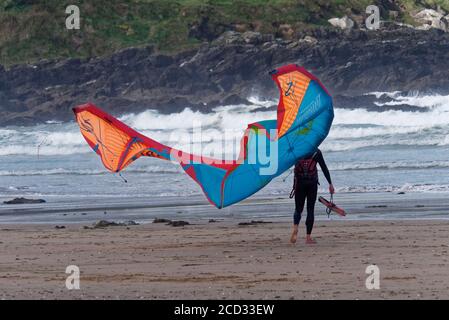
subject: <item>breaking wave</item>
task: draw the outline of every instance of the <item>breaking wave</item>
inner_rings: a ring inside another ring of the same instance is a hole
[[[379,111],[368,111],[364,109],[336,109],[334,123],[329,136],[323,145],[323,149],[329,151],[341,151],[380,146],[449,146],[449,96],[439,95],[410,95],[397,92],[388,93],[372,92],[377,98],[386,97],[392,98],[390,102],[379,102]],[[261,101],[251,98],[251,105],[238,105],[218,107],[208,114],[188,109],[176,114],[161,114],[152,110],[145,111],[141,113],[124,115],[120,119],[145,134],[159,141],[187,151],[193,146],[206,144],[213,154],[220,154],[226,145],[233,144],[235,149],[232,155],[238,154],[240,139],[248,123],[276,118],[276,111],[271,108],[275,103],[274,101]],[[9,127],[0,129],[0,156],[15,155],[37,155],[48,156],[77,154],[91,152],[80,133],[75,123],[50,122],[34,127]],[[399,110],[385,110],[380,106],[405,103],[429,109],[424,112],[410,112]]]

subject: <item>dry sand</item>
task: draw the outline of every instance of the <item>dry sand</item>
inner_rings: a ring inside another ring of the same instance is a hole
[[[391,221],[377,222],[319,221],[313,233],[319,244],[306,246],[303,240],[303,228],[297,245],[289,245],[290,225],[284,222],[251,226],[237,226],[237,222],[221,222],[175,228],[161,224],[148,224],[139,226],[86,230],[79,225],[72,225],[59,231],[52,226],[0,226],[0,298],[9,299],[181,299],[422,299],[449,299],[449,221],[436,221]],[[381,269],[380,290],[367,290],[365,268],[374,263]],[[80,290],[67,290],[65,286],[67,265],[77,265],[81,270]]]

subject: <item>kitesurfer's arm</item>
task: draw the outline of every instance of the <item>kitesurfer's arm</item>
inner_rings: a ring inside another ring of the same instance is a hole
[[[319,149],[315,157],[315,159],[320,166],[320,167],[322,170],[325,177],[329,184],[329,190],[332,195],[335,192],[331,179],[330,173],[326,164],[324,160],[324,158],[321,151]]]

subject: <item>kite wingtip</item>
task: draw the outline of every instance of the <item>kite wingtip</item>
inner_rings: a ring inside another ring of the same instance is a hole
[[[282,75],[293,71],[297,71],[303,74],[312,80],[316,81],[323,89],[329,96],[331,96],[330,92],[327,89],[317,77],[311,73],[306,69],[298,64],[289,64],[277,68],[271,71],[270,74],[274,80],[278,77]]]
[[[90,107],[95,106],[91,103],[89,102],[87,103],[82,105],[78,105],[78,106],[72,108],[72,111],[76,114],[80,112],[89,108]]]

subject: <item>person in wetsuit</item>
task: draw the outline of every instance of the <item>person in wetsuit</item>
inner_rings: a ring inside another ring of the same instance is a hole
[[[291,243],[296,243],[298,234],[298,230],[299,224],[306,200],[307,198],[307,215],[305,224],[306,226],[306,244],[314,244],[317,242],[311,238],[314,221],[314,209],[317,196],[317,191],[319,182],[318,179],[317,163],[319,164],[325,177],[329,184],[329,192],[333,195],[335,191],[332,183],[330,174],[320,150],[318,149],[315,153],[311,154],[300,160],[295,164],[294,175],[294,183],[291,197],[295,196],[295,206],[293,232],[291,238]]]

